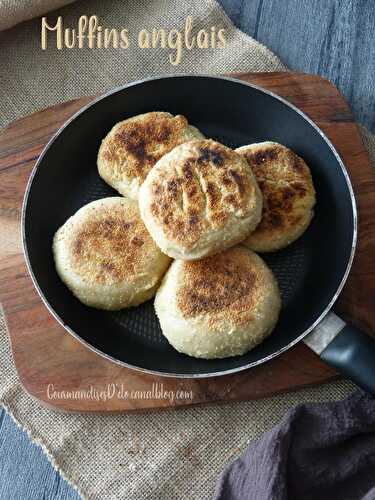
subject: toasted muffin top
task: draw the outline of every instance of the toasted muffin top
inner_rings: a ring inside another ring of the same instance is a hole
[[[134,198],[138,189],[151,169],[160,158],[179,144],[194,138],[203,137],[196,128],[189,125],[187,119],[181,115],[174,116],[166,112],[152,112],[139,115],[116,124],[103,140],[98,153],[98,166],[99,172],[103,179],[124,195]]]
[[[312,209],[315,203],[315,192],[310,171],[304,160],[289,149],[279,144],[271,142],[265,142],[242,147],[235,150],[246,158],[256,178],[263,197],[263,205],[262,220],[255,230],[245,242],[256,251],[271,251],[284,247],[299,237],[306,228],[313,215]]]
[[[275,281],[271,272],[257,255],[242,246],[236,246],[220,254],[193,262],[180,262],[180,275],[183,276],[176,290],[176,306],[185,319],[205,316],[209,319],[208,326],[214,328],[218,325],[223,325],[226,321],[235,326],[240,326],[257,320],[256,308],[263,295],[268,294],[268,286],[271,281],[275,287]]]
[[[139,274],[145,272],[145,268],[149,266],[150,259],[155,259],[160,252],[145,227],[139,215],[137,203],[133,201],[118,197],[114,197],[94,201],[81,209],[60,228],[55,237],[55,247],[63,238],[64,244],[65,261],[69,263],[69,271],[89,282],[94,284],[107,285],[130,281]]]
[[[209,242],[211,235],[227,226],[228,232],[222,235],[224,240],[236,232],[236,220],[254,216],[254,224],[259,222],[261,203],[260,193],[252,172],[244,158],[229,148],[212,140],[198,140],[188,142],[177,147],[158,162],[148,176],[141,189],[140,201],[142,217],[145,219],[147,227],[161,232],[164,238],[184,249],[192,248],[200,239],[204,242]]]

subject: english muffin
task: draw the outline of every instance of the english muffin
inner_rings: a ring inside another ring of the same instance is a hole
[[[188,124],[187,119],[181,115],[174,116],[166,112],[148,112],[117,123],[103,140],[99,150],[97,161],[99,175],[111,186],[121,194],[132,199],[137,199],[139,188],[149,172],[157,161],[166,153],[170,151],[176,146],[187,141],[204,137],[198,129]]]
[[[229,357],[244,354],[264,340],[272,331],[278,319],[281,303],[278,285],[271,271],[259,256],[241,244],[222,253],[197,261],[174,261],[165,276],[155,298],[155,309],[160,322],[163,334],[174,348],[180,352],[194,357],[208,359]]]
[[[261,222],[243,243],[251,249],[258,252],[271,252],[284,248],[300,237],[308,227],[314,215],[313,208],[316,200],[314,187],[310,171],[303,159],[298,156],[292,151],[283,145],[273,142],[262,142],[241,147],[235,150],[246,158],[256,178],[263,195],[263,210]]]
[[[171,257],[186,260],[193,260],[217,253],[238,243],[247,237],[255,228],[260,221],[262,208],[262,197],[254,176],[245,158],[224,145],[211,140],[198,140],[188,142],[177,147],[160,159],[149,173],[139,192],[139,203],[141,215],[149,232],[162,251]]]
[[[159,250],[147,231],[140,217],[137,202],[121,197],[111,197],[91,202],[80,209],[56,232],[53,243],[53,251],[57,272],[62,280],[82,303],[99,309],[116,310],[137,305],[153,297],[163,275],[171,260]]]

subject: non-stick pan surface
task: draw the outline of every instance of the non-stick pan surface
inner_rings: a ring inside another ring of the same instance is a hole
[[[353,254],[356,228],[354,199],[345,169],[333,147],[318,128],[293,106],[262,89],[231,79],[202,76],[176,76],[146,80],[115,90],[80,111],[63,127],[45,149],[32,174],[25,197],[23,215],[23,233],[25,254],[35,285],[49,309],[68,331],[100,353],[128,366],[172,376],[208,376],[234,372],[262,362],[278,354],[298,341],[322,318],[334,301],[345,280]],[[101,140],[116,122],[138,114],[158,110],[184,115],[206,135],[232,147],[268,140],[279,142],[294,150],[310,166],[317,194],[316,212],[312,224],[300,239],[284,250],[263,256],[276,275],[281,289],[283,307],[278,324],[271,336],[259,346],[245,355],[221,360],[199,360],[180,354],[171,347],[162,335],[151,301],[139,307],[116,312],[103,312],[82,305],[59,279],[55,270],[51,248],[54,232],[82,206],[98,198],[118,195],[97,175],[96,156]]]

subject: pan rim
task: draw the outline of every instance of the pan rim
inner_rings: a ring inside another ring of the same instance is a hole
[[[195,74],[179,73],[171,75],[160,75],[137,80],[124,85],[112,88],[83,106],[68,119],[63,124],[51,137],[43,149],[32,170],[28,180],[23,200],[21,214],[21,236],[22,248],[28,271],[34,286],[39,296],[49,312],[67,332],[93,352],[121,366],[148,374],[171,378],[186,379],[195,379],[215,377],[237,373],[262,364],[280,355],[301,341],[320,323],[329,312],[340,294],[346,282],[353,263],[357,243],[358,231],[358,215],[354,192],[349,175],[341,158],[331,141],[312,119],[296,106],[277,94],[262,87],[233,77],[209,74]],[[39,165],[43,159],[47,151],[60,134],[80,115],[100,101],[112,95],[137,85],[152,81],[173,78],[206,78],[216,80],[223,80],[250,87],[279,101],[297,113],[317,131],[334,155],[340,167],[350,194],[353,220],[352,242],[350,255],[344,272],[335,291],[326,307],[312,324],[300,335],[286,345],[269,355],[245,365],[217,372],[201,373],[175,373],[158,371],[141,367],[119,360],[95,347],[68,326],[49,303],[39,285],[32,269],[27,247],[25,228],[26,209],[32,184]]]

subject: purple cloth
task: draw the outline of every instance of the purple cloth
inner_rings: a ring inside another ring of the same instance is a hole
[[[268,432],[258,441],[251,444],[243,455],[227,466],[221,474],[217,483],[214,500],[282,500],[286,499],[307,500],[338,500],[375,499],[375,399],[359,390],[342,401],[320,404],[302,404],[289,411],[277,426]]]

